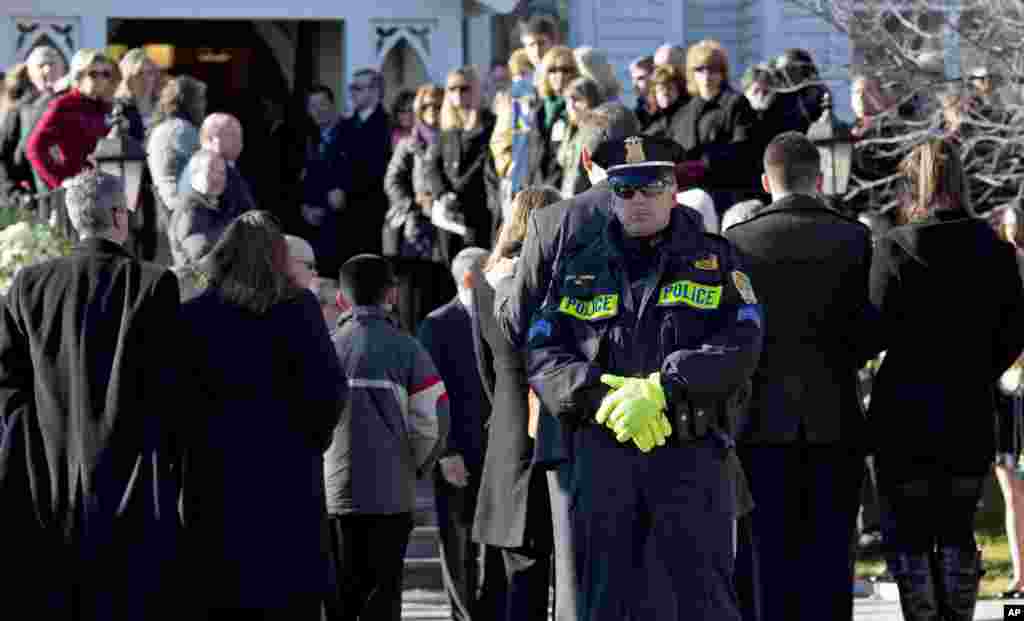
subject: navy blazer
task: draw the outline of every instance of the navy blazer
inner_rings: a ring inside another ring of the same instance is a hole
[[[468,311],[457,298],[430,313],[419,325],[418,338],[432,358],[448,391],[450,412],[450,427],[446,455],[458,454],[462,456],[467,468],[478,480],[482,469],[485,449],[485,423],[490,417],[491,407],[479,375],[476,371],[476,358],[471,319]]]

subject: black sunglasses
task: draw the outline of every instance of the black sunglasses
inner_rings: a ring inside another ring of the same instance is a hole
[[[567,66],[553,66],[548,68],[547,73],[550,74],[560,73],[565,74],[576,74],[576,67],[565,65]]]
[[[632,199],[637,192],[641,193],[644,197],[651,198],[658,196],[668,190],[671,186],[669,181],[662,179],[643,185],[639,185],[623,182],[617,182],[614,180],[609,180],[609,185],[614,195],[619,198],[627,200]]]

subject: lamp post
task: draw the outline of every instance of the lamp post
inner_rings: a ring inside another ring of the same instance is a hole
[[[146,157],[145,151],[141,143],[128,133],[128,120],[124,113],[123,103],[116,103],[111,116],[111,130],[105,138],[99,140],[91,156],[98,170],[121,178],[124,184],[126,204],[133,215],[137,207]]]
[[[833,208],[839,209],[841,199],[846,193],[850,177],[852,163],[853,139],[849,124],[836,119],[832,113],[831,95],[827,91],[823,96],[822,106],[823,111],[819,119],[810,126],[806,134],[808,138],[818,149],[823,180],[822,193]]]

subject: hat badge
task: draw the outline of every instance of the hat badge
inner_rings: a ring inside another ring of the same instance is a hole
[[[633,164],[642,163],[647,160],[646,156],[644,152],[642,138],[638,136],[633,136],[628,138],[624,141],[626,150],[625,158],[626,163]]]

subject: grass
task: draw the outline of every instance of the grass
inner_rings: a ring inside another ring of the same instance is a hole
[[[981,598],[995,598],[1007,589],[1009,582],[1012,578],[1012,565],[1004,527],[1004,503],[994,476],[990,476],[986,482],[982,505],[977,515],[976,524],[976,537],[983,551],[983,561],[986,573],[981,582]],[[880,553],[859,556],[856,565],[856,574],[860,579],[878,575],[885,571],[885,563]]]

